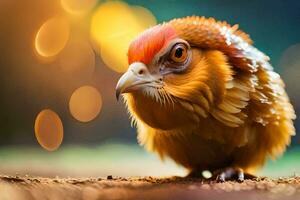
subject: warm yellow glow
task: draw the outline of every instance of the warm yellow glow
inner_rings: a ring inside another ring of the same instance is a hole
[[[35,135],[38,142],[43,148],[49,151],[53,151],[57,149],[61,144],[63,139],[63,126],[62,122],[60,118],[56,113],[49,109],[45,109],[40,112],[36,118],[34,127],[35,131]]]
[[[129,44],[132,39],[129,35],[125,35],[123,36],[117,37],[112,41],[103,41],[101,44],[101,48],[100,50],[102,59],[105,64],[115,71],[121,73],[127,70],[127,62],[128,64],[127,57],[127,51]]]
[[[89,86],[83,86],[75,90],[70,99],[69,106],[70,111],[73,117],[79,121],[83,122],[87,122],[92,120],[96,118],[100,111],[102,106],[102,99],[100,94],[96,88]]]
[[[81,75],[79,76],[87,75],[91,76],[94,71],[95,65],[95,54],[92,48],[88,42],[78,41],[72,41],[74,42],[70,42],[62,52],[59,59],[59,63],[61,68],[63,72],[69,73],[71,75]]]
[[[142,7],[138,6],[130,6],[124,2],[116,1],[109,1],[99,6],[95,12],[92,18],[91,27],[91,34],[92,38],[98,45],[101,50],[101,56],[105,64],[112,69],[118,72],[122,72],[126,71],[128,66],[127,59],[127,53],[128,47],[131,41],[141,32],[147,28],[156,24],[155,18],[150,11]]]
[[[78,15],[84,14],[91,10],[96,4],[97,2],[97,0],[61,0],[61,4],[62,6],[68,13]]]
[[[49,57],[54,56],[60,52],[65,46],[69,38],[70,31],[70,27],[69,23],[65,18],[57,17],[56,18],[52,18],[45,22],[40,28],[37,33],[35,40],[35,47],[38,54],[44,57]]]
[[[108,2],[101,4],[97,9],[92,17],[91,26],[91,32],[92,38],[99,42],[105,41],[113,37],[118,37],[116,36],[127,34],[128,32],[132,32],[132,29],[136,29],[137,27],[135,20],[135,16],[131,12],[130,7],[126,3],[118,1],[108,1]]]
[[[142,29],[148,28],[157,24],[157,21],[154,15],[147,9],[141,6],[131,6],[131,10],[138,20],[136,21],[141,25],[139,26],[143,28]]]

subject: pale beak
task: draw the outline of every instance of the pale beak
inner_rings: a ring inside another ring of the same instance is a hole
[[[119,100],[119,96],[123,93],[127,93],[132,92],[142,87],[143,85],[151,83],[156,80],[155,79],[149,72],[145,64],[140,62],[136,62],[131,64],[126,72],[122,75],[117,84],[116,89],[116,96],[117,100]]]

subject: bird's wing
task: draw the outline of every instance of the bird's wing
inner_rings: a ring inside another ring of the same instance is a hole
[[[230,65],[232,66],[234,73],[232,80],[226,85],[227,89],[223,99],[212,111],[213,116],[224,124],[231,127],[237,127],[243,125],[247,119],[252,122],[256,122],[265,126],[269,124],[278,124],[284,120],[289,128],[288,132],[293,135],[294,131],[292,120],[296,117],[293,108],[285,91],[283,81],[277,73],[273,71],[272,66],[268,63],[269,58],[255,48],[248,44],[244,49],[240,49],[240,55],[246,57],[243,64],[251,62],[253,66],[250,68],[241,68],[241,62],[235,62],[232,59]]]
[[[230,127],[238,127],[243,124],[244,124],[245,120],[248,116],[247,117],[246,107],[248,106],[250,99],[250,95],[251,91],[254,91],[257,84],[257,79],[256,75],[243,73],[241,74],[236,74],[232,80],[226,85],[226,90],[222,100],[216,107],[212,109],[211,113],[213,116],[215,118],[224,124]]]

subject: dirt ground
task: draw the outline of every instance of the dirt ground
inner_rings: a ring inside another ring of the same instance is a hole
[[[3,176],[0,176],[0,199],[3,200],[56,200],[107,200],[130,199],[138,200],[157,199],[183,199],[187,200],[192,199],[206,199],[213,200],[217,199],[228,200],[240,199],[245,200],[254,200],[281,199],[296,200],[300,199],[300,177],[283,178],[275,179],[259,178],[252,180],[247,180],[242,183],[234,182],[216,183],[215,181],[211,181],[196,179],[190,179],[175,177],[168,178],[140,177],[124,178],[108,176],[107,178],[63,179],[58,177],[53,179],[33,177]]]

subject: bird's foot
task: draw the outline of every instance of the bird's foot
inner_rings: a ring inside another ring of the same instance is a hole
[[[243,182],[246,179],[251,179],[256,178],[255,176],[244,172],[243,170],[239,168],[238,168],[231,167],[227,168],[215,171],[213,174],[213,178],[218,182],[224,182],[230,180],[235,180],[239,182]]]

